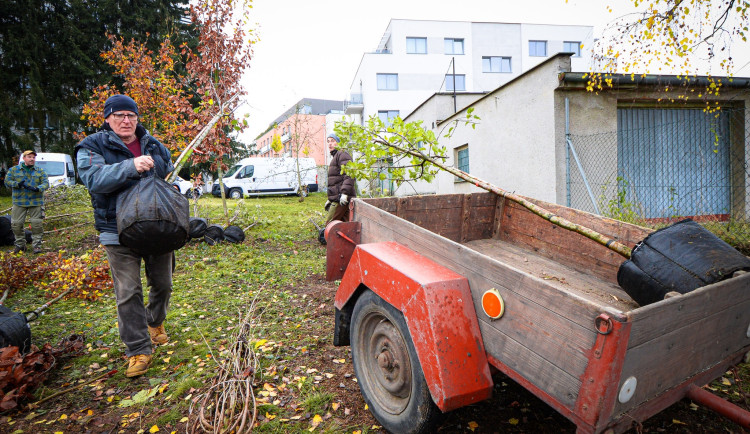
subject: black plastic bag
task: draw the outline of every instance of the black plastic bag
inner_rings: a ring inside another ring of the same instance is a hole
[[[0,348],[11,346],[18,346],[20,351],[23,355],[29,351],[31,344],[31,331],[24,314],[15,312],[0,304]]]
[[[224,232],[223,228],[219,225],[211,225],[207,227],[204,237],[205,242],[210,245],[213,245],[220,242],[224,240]]]
[[[734,272],[742,270],[750,271],[750,260],[721,239],[690,219],[686,219],[654,232],[648,236],[633,249],[630,259],[621,264],[617,276],[618,284],[641,306],[663,300],[666,293],[673,291],[684,294],[701,287],[732,277]]]
[[[196,239],[204,237],[207,227],[208,227],[207,220],[203,218],[195,218],[191,217],[189,220],[189,239]]]
[[[8,214],[4,216],[0,216],[0,245],[5,246],[9,246],[14,245],[15,238],[12,231],[11,222],[11,218]]]
[[[0,216],[0,246],[9,246],[14,245],[15,241],[15,237],[12,231],[11,221],[11,217],[8,215],[4,216]],[[32,243],[32,233],[29,229],[24,229],[24,236],[27,243]]]
[[[242,243],[245,239],[245,234],[243,230],[239,227],[235,225],[229,225],[224,231],[224,239],[231,243]]]
[[[180,192],[162,179],[155,176],[149,176],[142,179],[127,190],[119,195],[117,201],[117,224],[120,244],[130,248],[142,255],[158,255],[179,249],[187,242],[189,230],[189,202]]]

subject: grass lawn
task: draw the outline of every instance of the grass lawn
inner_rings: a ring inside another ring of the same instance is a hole
[[[35,345],[56,344],[72,335],[84,336],[82,351],[58,359],[42,384],[18,408],[0,413],[0,432],[19,433],[56,432],[183,432],[195,422],[202,396],[217,376],[218,366],[230,353],[238,327],[249,311],[252,321],[249,343],[260,365],[252,374],[257,410],[257,432],[381,432],[366,408],[354,376],[349,348],[332,346],[334,282],[325,282],[325,248],[317,243],[317,232],[309,219],[322,223],[325,194],[313,193],[302,202],[296,197],[266,197],[227,202],[233,223],[246,230],[246,240],[239,244],[222,243],[211,246],[201,240],[193,240],[176,252],[177,266],[174,277],[174,290],[165,326],[171,342],[156,349],[154,362],[146,375],[132,380],[124,377],[124,348],[118,336],[114,297],[109,289],[95,300],[71,298],[55,303],[31,325]],[[494,399],[447,414],[441,432],[575,432],[574,425],[502,374],[497,377]],[[62,271],[66,260],[83,257],[97,246],[87,193],[80,186],[48,201],[46,209],[44,255],[34,258],[31,254],[11,258],[6,247],[0,255],[0,282],[10,274],[28,274],[51,263]],[[740,432],[738,427],[704,408],[694,408],[684,400],[643,424],[643,432]],[[4,304],[16,311],[28,312],[47,302],[52,279],[49,275],[37,277],[12,292]],[[711,385],[717,393],[747,407],[750,376],[746,363]],[[191,204],[191,213],[225,226],[221,200],[208,195]],[[33,407],[28,405],[66,389],[73,389]],[[0,197],[0,211],[10,207],[10,197]]]

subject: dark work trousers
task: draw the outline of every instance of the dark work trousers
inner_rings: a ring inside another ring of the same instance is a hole
[[[349,220],[349,204],[342,205],[337,202],[332,202],[330,205],[326,221],[326,226],[330,221],[337,220],[343,221],[345,222]]]
[[[108,258],[116,296],[119,334],[127,348],[125,356],[129,357],[140,354],[152,354],[152,346],[147,326],[155,327],[161,325],[165,319],[172,290],[172,275],[174,264],[174,252],[157,255],[142,256],[127,247],[116,245],[104,245]],[[148,304],[144,306],[144,300],[140,274],[141,260],[144,260],[147,283],[149,290]]]

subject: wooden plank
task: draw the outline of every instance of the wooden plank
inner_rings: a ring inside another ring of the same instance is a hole
[[[664,331],[674,327],[674,323],[681,324],[691,323],[704,319],[707,313],[723,311],[738,303],[750,300],[750,273],[700,288],[684,295],[665,300],[636,309],[629,313],[633,324],[629,343],[629,347],[639,346],[662,335]]]
[[[639,307],[619,286],[613,283],[604,281],[588,273],[584,273],[570,268],[552,259],[536,255],[518,246],[504,241],[491,239],[469,241],[465,245],[476,251],[515,268],[526,274],[544,279],[549,285],[556,287],[562,291],[570,291],[590,300],[595,303],[604,303],[619,311],[626,312]]]
[[[481,239],[487,239],[492,237],[495,214],[495,204],[493,203],[488,205],[477,203],[479,201],[474,201],[473,205],[470,210],[470,223],[466,241]]]
[[[405,205],[406,203],[406,198],[398,198],[397,201],[396,207],[396,211],[395,215],[401,218],[404,218]]]
[[[609,236],[631,247],[642,240],[653,231],[650,229],[617,220],[596,215],[583,211],[531,198],[525,198],[530,201],[570,221],[587,227],[598,232]]]
[[[492,239],[499,239],[501,236],[501,232],[503,220],[503,216],[505,201],[505,199],[501,197],[496,195],[495,209],[494,218],[494,222],[492,232]]]
[[[633,375],[637,380],[637,386],[633,398],[624,404],[618,402],[614,415],[624,412],[653,397],[681,383],[686,379],[707,369],[736,353],[743,353],[750,350],[750,337],[746,336],[750,320],[750,300],[746,299],[724,310],[716,310],[707,305],[705,318],[694,321],[678,321],[672,316],[672,321],[683,327],[666,331],[660,336],[627,350],[621,378],[621,382]]]
[[[480,327],[486,348],[492,348],[496,358],[521,375],[532,383],[569,408],[574,407],[581,384],[579,379],[553,365],[519,342],[493,330],[486,322],[480,322]]]
[[[459,237],[461,243],[467,241],[469,235],[470,225],[472,224],[471,215],[471,205],[472,207],[471,198],[472,198],[471,194],[463,195],[460,226],[461,226],[460,239]]]
[[[501,232],[501,239],[524,245],[547,257],[562,262],[579,271],[591,273],[610,282],[616,283],[617,270],[625,258],[592,240],[574,232],[562,228],[534,215],[520,205],[513,203],[507,203],[504,208],[503,224]]]

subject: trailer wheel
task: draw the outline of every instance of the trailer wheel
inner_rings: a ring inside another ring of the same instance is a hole
[[[352,314],[351,343],[354,370],[364,398],[374,416],[389,432],[414,434],[431,432],[441,413],[432,399],[410,335],[402,313],[386,302],[372,291],[366,291],[357,301]]]

